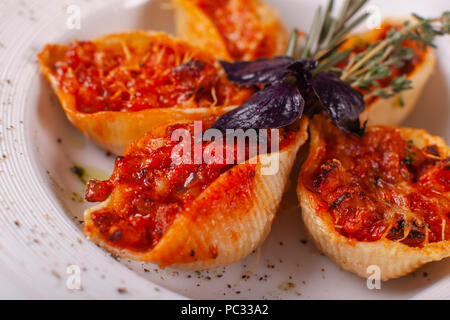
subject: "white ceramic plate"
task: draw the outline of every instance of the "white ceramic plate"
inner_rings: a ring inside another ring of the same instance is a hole
[[[231,266],[201,273],[159,269],[153,265],[126,260],[118,261],[85,239],[82,233],[81,216],[87,204],[77,201],[85,186],[69,171],[74,164],[93,169],[98,174],[111,172],[114,160],[87,140],[70,125],[48,85],[38,71],[36,56],[46,42],[67,42],[74,38],[87,39],[109,33],[129,29],[157,29],[171,32],[173,28],[172,12],[164,4],[167,0],[89,1],[75,0],[65,1],[0,0],[0,284],[0,298],[159,298],[308,299],[450,298],[450,261],[431,264],[410,276],[383,284],[381,290],[369,290],[364,280],[341,270],[327,258],[321,255],[305,234],[292,189],[284,202],[269,237],[262,246],[260,260],[254,254]],[[439,40],[439,66],[429,83],[416,109],[405,125],[423,128],[450,141],[450,59],[450,40]],[[384,15],[405,15],[413,10],[424,15],[436,15],[449,8],[448,0],[386,1],[373,1]],[[279,10],[284,21],[291,27],[306,28],[311,22],[313,10],[320,1],[272,0],[272,4]],[[81,10],[81,30],[69,30],[66,25],[68,17],[67,7],[76,4]],[[74,265],[79,267],[81,279],[81,290],[68,290],[67,281],[71,279],[67,268]]]

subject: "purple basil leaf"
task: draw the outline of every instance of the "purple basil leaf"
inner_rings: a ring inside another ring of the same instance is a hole
[[[288,68],[296,61],[290,57],[276,57],[272,59],[263,58],[251,61],[230,62],[220,61],[220,62],[226,73],[229,80],[238,84],[246,86],[261,85],[271,84],[281,80],[294,73]]]
[[[288,67],[289,70],[294,71],[296,76],[299,81],[302,80],[306,83],[312,76],[312,71],[317,67],[318,63],[316,60],[310,59],[302,59],[296,61]]]
[[[289,83],[279,82],[267,87],[253,95],[245,104],[222,116],[213,124],[212,128],[218,129],[225,133],[226,129],[258,129],[279,128],[290,124],[302,116],[305,102],[297,87]]]
[[[324,73],[319,74],[311,79],[311,85],[313,88],[322,105],[327,111],[332,120],[342,131],[360,136],[360,137],[364,135],[364,128],[361,128],[361,124],[359,119],[360,113],[364,111],[365,107],[364,99],[362,94],[355,90],[349,85],[341,80],[334,73]]]

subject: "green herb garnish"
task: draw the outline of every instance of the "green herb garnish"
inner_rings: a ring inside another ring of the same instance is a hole
[[[419,20],[413,23],[406,21],[401,29],[393,29],[388,32],[386,39],[381,40],[371,45],[364,51],[351,57],[350,61],[341,73],[341,79],[351,84],[352,86],[366,89],[373,85],[378,87],[367,95],[369,97],[373,96],[385,99],[393,97],[401,92],[412,88],[412,83],[404,75],[395,78],[387,85],[383,87],[379,87],[379,80],[385,79],[391,76],[390,67],[403,67],[405,63],[415,57],[415,52],[410,48],[402,46],[405,40],[414,41],[424,48],[430,46],[434,46],[433,42],[436,36],[441,36],[446,34],[450,34],[450,12],[445,12],[440,18],[427,19],[415,16]]]
[[[449,33],[450,13],[444,13],[442,17],[435,19],[426,19],[418,17],[419,21],[414,24],[406,22],[400,30],[393,28],[387,34],[387,38],[369,45],[359,54],[342,48],[351,31],[369,17],[369,13],[359,13],[368,0],[346,0],[337,17],[332,16],[334,1],[330,0],[325,10],[321,6],[317,9],[312,26],[300,47],[298,31],[294,29],[285,52],[286,56],[270,58],[262,58],[251,61],[220,62],[229,80],[241,86],[260,86],[261,90],[257,92],[244,104],[218,118],[211,128],[225,132],[229,129],[243,129],[280,128],[293,123],[305,113],[310,114],[325,111],[329,117],[340,130],[360,137],[364,135],[367,122],[361,124],[360,115],[365,109],[367,98],[374,96],[383,98],[398,97],[396,103],[401,106],[404,102],[400,93],[411,88],[411,82],[405,75],[390,79],[392,67],[400,68],[415,56],[415,51],[403,45],[405,40],[416,41],[425,47],[431,45],[436,36]],[[340,69],[335,67],[345,60],[345,65]]]
[[[369,45],[365,50],[357,54],[349,50],[339,50],[346,41],[352,31],[369,17],[370,13],[361,13],[361,9],[369,1],[365,0],[346,0],[335,18],[332,14],[334,1],[330,0],[325,10],[321,6],[317,9],[311,26],[303,45],[299,50],[295,50],[298,45],[297,29],[292,34],[286,54],[293,57],[315,59],[321,64],[313,71],[313,75],[322,72],[332,72],[336,74],[344,81],[356,88],[367,90],[377,87],[366,94],[365,98],[377,97],[387,99],[396,96],[400,97],[398,101],[401,107],[403,101],[399,93],[412,88],[412,84],[405,75],[393,78],[387,85],[381,86],[379,81],[391,77],[391,67],[401,68],[416,55],[413,49],[402,46],[405,40],[414,41],[423,47],[434,46],[433,42],[437,36],[450,34],[450,11],[444,12],[441,17],[429,19],[415,14],[416,22],[406,21],[401,29],[393,29],[389,31],[386,38]],[[347,59],[349,60],[343,70],[336,68],[337,65]]]
[[[337,17],[333,17],[332,12],[334,8],[334,0],[330,0],[325,10],[320,5],[315,13],[313,22],[307,35],[303,46],[297,51],[290,50],[286,52],[289,56],[301,58],[311,58],[322,62],[320,66],[316,69],[316,73],[329,69],[345,59],[351,52],[350,50],[342,51],[337,50],[346,42],[343,41],[350,32],[369,17],[369,13],[360,13],[361,9],[369,0],[346,0],[343,5]],[[296,44],[297,30],[295,30],[292,35],[288,47],[292,48]],[[326,63],[327,67],[321,66]]]

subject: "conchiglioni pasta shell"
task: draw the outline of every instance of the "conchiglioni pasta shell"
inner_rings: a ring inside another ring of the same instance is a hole
[[[319,210],[320,199],[303,184],[304,179],[320,162],[325,146],[320,133],[323,127],[329,125],[329,122],[316,118],[311,121],[310,129],[311,137],[310,154],[303,166],[300,174],[297,191],[302,211],[302,217],[307,230],[321,251],[329,257],[345,270],[352,272],[361,277],[367,278],[372,275],[373,270],[368,268],[372,266],[379,267],[381,280],[385,281],[407,275],[427,263],[441,260],[450,256],[450,240],[427,244],[421,248],[411,247],[401,243],[385,239],[372,242],[363,242],[348,238],[342,235],[335,230],[333,222],[328,214]],[[423,130],[403,128],[399,127],[399,131],[406,140],[414,140],[414,144],[420,148],[430,145],[436,145],[443,156],[450,157],[450,150],[442,139],[432,136]],[[375,126],[367,130],[376,130]]]
[[[156,246],[148,252],[135,252],[128,250],[119,250],[105,242],[91,219],[92,213],[108,206],[108,201],[86,211],[85,216],[85,232],[88,237],[101,246],[122,257],[156,263],[163,267],[171,267],[183,269],[204,269],[232,264],[248,255],[264,241],[270,230],[287,183],[289,175],[299,149],[306,141],[308,137],[307,129],[308,121],[305,117],[301,122],[299,131],[294,140],[278,152],[259,156],[257,164],[244,163],[236,166],[223,174],[210,185],[187,209],[180,213]],[[279,161],[279,169],[275,175],[262,175],[262,162],[271,161]]]
[[[191,43],[208,50],[217,57],[226,60],[233,60],[232,54],[228,51],[226,41],[212,20],[198,6],[194,0],[173,0],[176,7],[175,23],[177,36]],[[238,4],[244,2],[247,6],[256,10],[257,20],[262,31],[261,38],[268,37],[273,51],[265,57],[269,58],[278,55],[283,55],[288,41],[288,33],[286,28],[283,24],[274,10],[259,0],[229,0]],[[251,60],[257,58],[254,52],[244,52],[242,60]],[[238,28],[245,28],[245,25],[243,25]]]
[[[127,146],[150,130],[168,121],[202,120],[221,115],[235,108],[235,106],[228,106],[180,108],[154,108],[136,112],[103,111],[94,113],[83,113],[77,110],[74,96],[62,90],[53,72],[56,62],[62,58],[68,49],[68,45],[47,45],[38,57],[41,68],[45,76],[51,84],[53,89],[57,95],[69,120],[85,135],[103,148],[116,154],[121,154]],[[123,42],[135,48],[145,48],[148,43],[157,43],[166,44],[180,52],[184,52],[196,57],[205,57],[205,61],[214,61],[213,57],[200,49],[193,47],[182,41],[174,39],[164,33],[141,31],[132,31],[108,35],[92,41],[99,47],[123,46]]]

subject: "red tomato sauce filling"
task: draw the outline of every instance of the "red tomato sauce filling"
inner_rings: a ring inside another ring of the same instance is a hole
[[[193,125],[176,125],[167,128],[166,135],[163,139],[152,139],[148,137],[140,140],[123,156],[117,158],[112,176],[106,181],[90,180],[87,186],[86,199],[91,202],[99,202],[104,201],[111,196],[108,208],[94,212],[91,217],[94,223],[106,241],[116,247],[125,248],[137,251],[145,251],[155,247],[180,212],[185,209],[214,181],[223,173],[235,165],[219,162],[194,164],[194,151],[191,152],[192,163],[173,163],[172,152],[180,152],[180,143],[171,140],[172,132],[177,129],[187,129],[191,132],[192,146],[194,145],[194,136]],[[286,146],[296,133],[285,131],[280,137],[280,148]],[[202,153],[214,142],[203,142],[201,146]],[[238,159],[237,142],[234,146],[234,159]],[[219,146],[223,149],[224,160],[226,156],[226,144]],[[247,143],[244,160],[248,158],[249,147]],[[213,156],[216,154],[209,149]]]
[[[253,59],[266,57],[270,59],[274,54],[273,44],[267,35],[265,35],[261,27],[257,11],[253,6],[251,1],[237,0],[216,0],[212,1],[208,0],[197,0],[197,6],[213,21],[224,41],[229,53],[234,60]]]
[[[432,145],[422,149],[417,148],[412,141],[406,141],[396,129],[382,128],[369,130],[362,139],[340,133],[334,128],[325,134],[326,149],[318,167],[311,177],[308,188],[319,196],[322,202],[320,206],[325,207],[334,220],[336,230],[344,236],[362,241],[375,241],[384,238],[394,241],[398,241],[410,246],[418,246],[450,239],[450,158],[444,158],[440,155],[437,147]]]
[[[212,58],[208,59],[204,57],[188,57],[189,53],[181,53],[167,45],[161,44],[150,45],[146,54],[135,53],[133,47],[102,49],[92,42],[80,42],[74,41],[70,46],[62,59],[56,63],[54,73],[63,91],[75,95],[77,110],[84,113],[93,113],[103,111],[139,111],[151,108],[190,107],[199,107],[240,105],[248,99],[253,93],[252,89],[238,87],[227,80],[225,75]]]
[[[426,51],[415,42],[410,40],[406,40],[402,43],[402,47],[411,48],[415,53],[415,55],[412,59],[405,61],[403,66],[399,67],[392,65],[390,68],[391,75],[384,79],[378,81],[380,87],[385,87],[390,84],[392,80],[403,75],[410,76],[424,61]],[[350,49],[356,54],[360,53],[367,49],[368,45],[387,38],[388,32],[394,29],[401,29],[402,25],[398,25],[384,22],[380,29],[375,29],[368,33],[366,37],[359,37],[357,36],[349,39],[347,43],[343,46],[341,50]],[[366,100],[366,104],[370,104],[377,100],[377,97],[371,97]],[[366,94],[377,88],[374,85],[369,91],[361,89],[359,90],[364,94]],[[344,62],[337,66],[342,69],[346,66],[349,60],[348,59]]]

